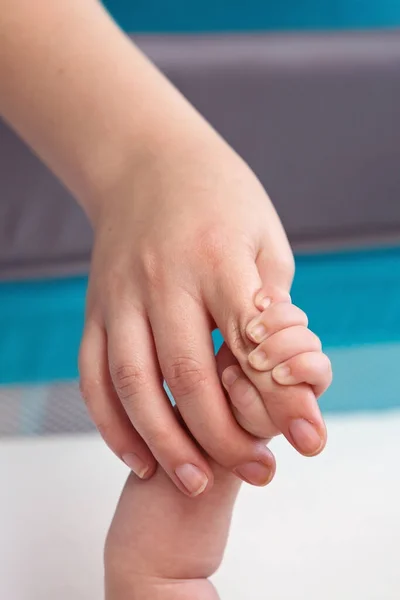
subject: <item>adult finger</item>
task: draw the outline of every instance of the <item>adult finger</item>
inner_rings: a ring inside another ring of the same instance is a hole
[[[248,323],[254,318],[254,290],[261,289],[256,264],[250,255],[242,252],[240,256],[231,257],[229,265],[225,264],[218,274],[218,291],[209,286],[205,288],[207,293],[206,301],[213,318],[220,329],[227,343],[247,377],[255,385],[274,424],[301,453],[308,455],[320,452],[326,441],[326,429],[313,390],[306,386],[300,386],[299,393],[286,393],[283,388],[274,392],[273,381],[270,373],[256,369],[257,363],[264,369],[269,358],[260,352],[257,360],[254,345],[249,339],[246,332]],[[306,333],[306,345],[297,345],[299,350],[288,354],[290,343],[284,335],[282,348],[278,350],[276,355],[278,362],[272,364],[271,368],[299,352],[320,349],[316,336]],[[282,335],[287,329],[267,339],[263,344],[267,344],[277,335]],[[252,365],[248,357],[253,350]]]
[[[119,312],[110,317],[107,324],[109,368],[114,386],[120,401],[133,425],[146,443],[157,460],[181,491],[190,496],[197,496],[213,484],[213,475],[207,461],[195,444],[179,424],[163,387],[149,325],[142,316],[133,311],[124,313]]]
[[[290,300],[290,291],[294,277],[295,267],[293,255],[288,253],[280,254],[279,249],[283,247],[277,238],[274,244],[269,244],[268,249],[263,245],[255,258],[258,273],[262,283],[261,287],[255,297],[255,303],[258,309],[262,310],[268,306],[271,300],[275,302],[284,302]]]
[[[81,393],[91,418],[97,427],[104,440],[114,453],[129,466],[138,477],[146,479],[152,476],[156,468],[156,462],[150,450],[132,425],[123,408],[114,389],[110,376],[108,367],[106,334],[104,328],[97,322],[89,318],[86,324],[81,344],[79,356],[80,386]]]
[[[274,460],[270,452],[261,441],[255,439],[242,429],[236,421],[227,402],[217,374],[208,318],[199,305],[190,295],[181,293],[175,290],[158,292],[158,297],[153,299],[148,310],[159,362],[164,377],[178,407],[182,417],[193,436],[204,450],[219,464],[233,471],[247,481],[256,485],[265,485],[271,480],[275,469]]]

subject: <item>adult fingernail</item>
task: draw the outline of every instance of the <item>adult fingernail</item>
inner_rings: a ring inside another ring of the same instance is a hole
[[[222,377],[222,381],[223,385],[227,388],[230,388],[235,382],[238,378],[240,373],[238,368],[236,367],[229,367],[223,372]]]
[[[208,482],[208,478],[204,472],[194,465],[189,463],[178,466],[175,471],[176,475],[188,492],[190,496],[194,497],[197,496],[203,492],[207,486]]]
[[[267,337],[268,333],[266,328],[264,324],[260,323],[258,319],[251,321],[247,328],[247,334],[250,339],[256,343],[260,343]]]
[[[122,456],[122,458],[125,463],[139,478],[143,479],[148,472],[150,467],[137,455],[133,453],[127,453]]]
[[[234,473],[240,477],[240,478],[249,483],[258,486],[263,486],[268,484],[271,480],[273,476],[273,470],[268,466],[260,462],[253,461],[239,466],[234,469]]]
[[[311,456],[319,452],[322,447],[324,442],[314,425],[308,421],[300,418],[292,421],[289,426],[289,431],[295,446],[296,446],[301,453]]]
[[[295,382],[295,380],[291,374],[291,370],[289,366],[285,365],[279,365],[273,369],[272,374],[274,380],[278,383],[285,385]]]
[[[267,370],[268,360],[266,353],[261,349],[257,348],[249,354],[249,357],[248,357],[250,365],[255,369],[260,370]]]

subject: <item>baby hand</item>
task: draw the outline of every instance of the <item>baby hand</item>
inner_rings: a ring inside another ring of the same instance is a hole
[[[308,329],[308,319],[304,312],[289,302],[272,303],[247,326],[247,334],[250,340],[257,345],[249,355],[249,363],[254,372],[252,377],[264,397],[264,401],[259,393],[237,364],[226,346],[221,349],[217,362],[224,386],[228,393],[236,419],[245,430],[259,437],[269,438],[282,432],[290,442],[298,451],[307,456],[313,456],[322,451],[326,442],[326,429],[316,400],[329,386],[332,380],[332,373],[329,358],[322,352],[320,339]]]

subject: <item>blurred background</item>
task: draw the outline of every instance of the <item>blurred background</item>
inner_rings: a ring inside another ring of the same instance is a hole
[[[277,440],[275,444],[279,468],[275,483],[265,491],[246,489],[239,502],[226,562],[217,578],[223,598],[284,599],[303,598],[392,600],[400,596],[400,577],[396,553],[400,529],[398,462],[400,455],[399,371],[400,347],[400,37],[400,1],[310,0],[280,2],[223,0],[152,2],[109,0],[105,3],[119,23],[252,166],[274,200],[296,254],[297,269],[292,299],[309,314],[311,328],[319,334],[333,363],[335,381],[321,403],[328,420],[330,441],[325,454],[309,462]],[[101,544],[126,472],[101,442],[88,419],[77,389],[77,353],[83,322],[84,301],[92,237],[87,221],[68,193],[5,124],[0,122],[0,459],[2,482],[0,498],[0,596],[17,600],[101,598]]]

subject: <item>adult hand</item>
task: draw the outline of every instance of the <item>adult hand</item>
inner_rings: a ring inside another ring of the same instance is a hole
[[[163,387],[163,379],[168,384],[184,421],[196,441],[214,460],[255,484],[265,483],[271,476],[271,456],[264,444],[247,434],[237,423],[227,402],[218,377],[210,333],[216,326],[220,329],[231,351],[246,374],[263,393],[261,373],[249,365],[248,353],[253,347],[246,334],[248,323],[259,314],[256,304],[263,306],[263,298],[256,298],[261,288],[265,298],[287,299],[293,275],[293,258],[281,225],[266,193],[247,165],[206,125],[160,137],[156,152],[148,152],[112,193],[112,197],[96,204],[99,208],[95,218],[95,240],[88,298],[86,324],[80,359],[83,392],[92,416],[110,447],[143,477],[151,473],[153,455],[182,491],[194,495],[211,483],[212,474],[202,453],[177,422]],[[271,420],[293,441],[288,428],[292,419],[305,418],[318,423],[318,435],[324,435],[315,398],[310,397],[301,409],[308,414],[299,414],[295,406],[290,405],[290,414],[263,395]],[[248,474],[258,472],[252,481]]]
[[[98,2],[16,0],[5,4],[0,23],[0,112],[73,193],[94,223],[95,241],[88,297],[86,325],[80,354],[81,386],[91,414],[107,442],[139,475],[150,476],[157,460],[183,492],[194,495],[212,483],[212,472],[194,440],[221,465],[249,480],[248,471],[260,465],[253,483],[265,483],[271,476],[271,457],[262,442],[243,430],[235,419],[221,387],[212,350],[210,331],[218,325],[241,368],[259,391],[273,423],[290,439],[289,422],[300,417],[318,425],[318,437],[324,434],[314,396],[303,405],[283,407],[269,400],[262,365],[248,362],[248,353],[255,347],[246,334],[246,328],[266,299],[256,293],[261,289],[274,303],[287,297],[293,274],[293,259],[283,231],[271,203],[253,173],[121,31]],[[162,386],[165,378],[194,441],[178,423]],[[42,19],[31,27],[39,10]]]

